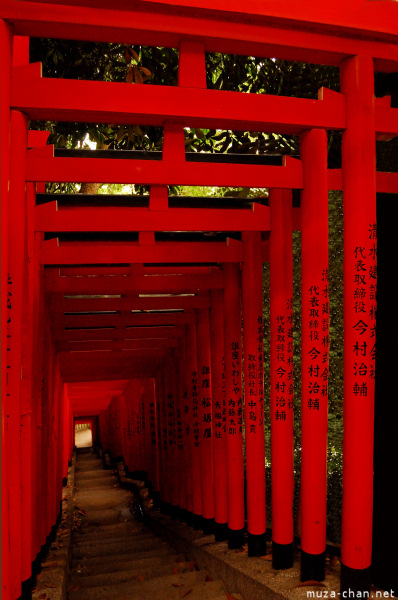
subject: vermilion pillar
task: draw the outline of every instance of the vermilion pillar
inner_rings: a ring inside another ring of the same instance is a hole
[[[1,265],[0,276],[1,298],[1,383],[2,413],[1,445],[2,451],[2,482],[1,486],[2,510],[2,591],[4,600],[10,600],[9,553],[9,533],[8,496],[6,492],[8,485],[8,472],[6,458],[8,454],[6,450],[6,439],[5,425],[7,417],[5,397],[7,393],[6,387],[7,373],[7,302],[8,258],[8,205],[10,114],[10,85],[12,41],[11,29],[4,20],[0,20],[0,53],[1,57],[0,68],[0,195],[1,199],[0,210],[0,219],[1,233],[0,237],[1,249]]]
[[[196,530],[202,527],[202,511],[203,507],[202,498],[201,473],[201,467],[200,446],[201,442],[200,433],[199,398],[199,387],[197,354],[196,331],[196,323],[189,325],[190,351],[191,381],[190,395],[192,404],[191,451],[192,476],[193,514],[193,525]]]
[[[186,357],[185,366],[185,389],[183,405],[183,424],[185,441],[184,445],[185,449],[185,472],[187,492],[187,514],[186,516],[187,522],[191,522],[193,509],[193,464],[192,460],[193,442],[192,408],[192,373],[196,371],[196,347],[192,347],[191,331],[195,328],[193,324],[187,324],[185,330],[185,353]]]
[[[212,395],[211,363],[210,344],[210,334],[209,313],[208,309],[202,309],[198,311],[197,320],[197,360],[198,382],[198,405],[200,448],[201,479],[202,485],[202,520],[203,532],[206,534],[212,533],[214,529],[214,484],[213,461],[213,450]]]
[[[242,270],[243,345],[245,408],[246,475],[246,491],[248,546],[248,556],[260,556],[266,554],[266,509],[265,464],[264,416],[264,375],[263,322],[263,289],[261,232],[242,232],[242,240],[244,247],[244,258]]]
[[[213,406],[213,451],[214,473],[214,484],[215,538],[217,542],[227,539],[228,517],[227,472],[227,448],[226,425],[225,373],[224,364],[224,325],[223,294],[222,290],[210,290],[210,297],[211,301],[210,316],[211,362]]]
[[[324,580],[325,574],[327,480],[328,377],[329,359],[329,306],[328,283],[328,191],[327,168],[327,139],[325,130],[312,130],[302,133],[300,140],[300,147],[304,170],[304,186],[301,198],[302,264],[301,278],[302,362],[302,390],[301,409],[302,413],[301,488],[301,580]]]
[[[25,276],[24,270],[25,252],[26,196],[24,170],[25,166],[27,142],[27,118],[21,112],[11,111],[11,125],[12,139],[10,159],[10,178],[8,218],[9,247],[8,258],[8,279],[5,293],[7,297],[7,358],[6,395],[3,399],[6,410],[5,436],[7,463],[9,531],[10,585],[10,598],[18,598],[21,592],[21,582],[26,579],[26,557],[22,552],[22,543],[26,536],[22,529],[21,468],[21,373],[22,351],[22,323]]]
[[[157,420],[157,430],[158,446],[157,450],[159,455],[158,459],[159,467],[159,500],[162,511],[165,504],[165,488],[164,484],[167,449],[167,432],[164,423],[165,418],[164,397],[164,376],[163,369],[159,368],[155,383]]]
[[[239,548],[244,544],[245,511],[244,502],[244,475],[243,452],[243,412],[242,389],[242,343],[241,320],[240,270],[238,264],[226,263],[223,265],[224,279],[224,336],[225,358],[226,403],[227,453],[228,499],[228,545],[230,549]]]
[[[349,589],[360,592],[369,591],[369,569],[371,562],[372,534],[374,411],[376,296],[376,243],[375,146],[374,113],[374,73],[372,57],[359,56],[346,60],[341,67],[341,82],[346,101],[347,126],[343,134],[342,155],[344,201],[344,420],[343,469],[342,554],[341,587],[344,592]]]
[[[178,509],[178,480],[179,478],[177,460],[177,443],[176,420],[176,409],[177,403],[176,399],[178,386],[177,383],[176,354],[173,348],[166,364],[166,386],[167,384],[166,394],[168,439],[168,474],[170,489],[170,496],[172,515],[177,517]]]
[[[293,567],[293,543],[294,533],[293,510],[294,478],[293,409],[293,293],[292,194],[291,190],[271,189],[269,195],[269,201],[271,212],[271,229],[269,251],[270,291],[270,390],[272,501],[272,551],[273,567],[278,570]]]
[[[183,420],[183,407],[185,384],[183,373],[184,373],[185,339],[180,339],[176,352],[175,370],[176,376],[176,401],[175,414],[176,436],[176,450],[175,454],[176,466],[176,480],[178,491],[178,499],[177,503],[179,508],[178,515],[182,519],[186,505],[186,481],[184,475],[185,470],[184,466],[185,462],[184,449]]]

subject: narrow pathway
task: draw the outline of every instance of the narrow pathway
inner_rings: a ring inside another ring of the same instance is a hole
[[[75,485],[75,528],[72,541],[72,557],[69,584],[69,600],[183,600],[226,600],[227,594],[221,581],[210,581],[206,572],[198,570],[192,562],[188,562],[165,542],[157,537],[135,518],[130,509],[133,498],[131,493],[119,487],[113,471],[103,469],[102,462],[91,448],[79,448],[77,454]]]

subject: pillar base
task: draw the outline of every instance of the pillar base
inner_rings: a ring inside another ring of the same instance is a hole
[[[193,525],[193,515],[192,511],[188,510],[186,510],[186,514],[185,515],[186,519],[185,521],[188,527]]]
[[[243,547],[245,542],[244,532],[244,528],[243,528],[239,530],[234,530],[228,527],[228,549],[239,549]]]
[[[215,541],[217,542],[226,541],[228,538],[228,523],[219,523],[215,522],[215,531],[214,529],[215,537]]]
[[[202,520],[203,522],[203,518],[202,515],[198,515],[194,513],[193,512],[192,521],[192,525],[194,530],[201,530],[203,525]]]
[[[279,570],[288,569],[293,567],[293,542],[289,544],[280,544],[274,541],[272,543],[272,565],[275,570]]]
[[[262,534],[252,534],[248,533],[248,557],[260,556],[264,556],[266,553],[266,534],[265,532]]]
[[[181,523],[187,523],[187,510],[183,508],[180,508],[179,518]]]
[[[153,503],[154,503],[154,507],[159,508],[160,508],[161,501],[160,498],[160,492],[158,491],[154,491],[152,495]]]
[[[32,562],[32,577],[33,579],[32,584],[35,588],[37,575],[41,572],[41,558],[40,553],[38,553],[35,558]]]
[[[21,600],[31,600],[32,598],[32,578],[29,578],[21,583],[21,597],[20,595]]]
[[[204,536],[205,535],[210,535],[214,533],[215,529],[215,523],[214,518],[207,518],[203,517],[202,522],[203,520],[203,527],[202,527]]]
[[[171,505],[170,510],[170,515],[173,520],[179,519],[180,515],[180,507],[177,505]]]
[[[365,597],[369,594],[371,585],[371,577],[370,575],[371,571],[370,567],[365,569],[355,569],[348,567],[342,563],[341,565],[340,578],[340,593],[342,598],[360,598],[361,596]]]
[[[160,511],[161,513],[167,516],[170,516],[171,512],[171,504],[165,501],[160,501],[160,507],[159,505]]]
[[[323,581],[325,578],[325,552],[318,554],[311,554],[301,550],[301,581]]]

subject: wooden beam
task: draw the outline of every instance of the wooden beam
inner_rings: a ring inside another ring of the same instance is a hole
[[[181,337],[184,331],[184,326],[159,326],[157,327],[137,327],[113,329],[112,328],[104,329],[77,329],[63,330],[58,338],[54,338],[63,341],[76,342],[83,341],[90,341],[137,340],[144,339],[148,340],[155,339],[173,339]]]
[[[223,287],[223,279],[222,272],[205,275],[174,275],[152,276],[136,276],[132,277],[124,276],[100,277],[59,277],[56,269],[47,268],[45,274],[44,287],[47,292],[60,292],[71,295],[76,294],[97,294],[101,295],[114,294],[123,294],[134,291],[141,293],[185,293],[196,292],[200,290],[219,289]]]
[[[170,339],[148,340],[140,340],[130,341],[126,340],[120,341],[111,341],[63,342],[58,342],[57,346],[57,350],[63,352],[76,352],[99,351],[131,350],[132,351],[158,350],[178,347],[178,340],[172,338]]]
[[[198,296],[182,296],[131,298],[130,297],[112,298],[65,298],[62,303],[63,312],[107,311],[138,310],[183,309],[209,308],[209,296],[207,294]]]
[[[50,232],[97,232],[101,231],[112,232],[123,231],[127,232],[138,231],[172,232],[217,231],[266,231],[270,229],[269,207],[252,202],[251,209],[173,209],[159,212],[136,208],[119,208],[57,209],[57,202],[51,202],[35,208],[35,231]]]
[[[182,312],[183,313],[147,313],[113,314],[109,315],[105,314],[97,315],[64,315],[62,321],[64,328],[104,327],[133,327],[152,326],[179,325],[184,324],[192,320],[192,315]]]
[[[58,182],[85,182],[164,185],[255,187],[260,188],[270,187],[302,189],[302,166],[299,160],[286,158],[286,166],[258,165],[248,165],[176,161],[167,161],[108,159],[55,157],[45,157],[39,156],[32,151],[28,151],[26,177],[27,181]]]
[[[3,0],[0,9],[0,16],[13,24],[14,34],[67,39],[125,43],[151,46],[178,47],[181,39],[201,40],[206,52],[215,52],[270,57],[307,62],[338,65],[345,57],[358,54],[375,56],[378,70],[396,70],[397,50],[394,40],[380,41],[353,36],[351,20],[350,31],[317,27],[301,27],[272,22],[267,18],[256,17],[255,21],[240,11],[239,19],[225,19],[213,12],[169,7],[167,11],[150,9],[146,10],[143,4],[136,10],[131,10],[131,4],[124,3],[125,10],[103,8],[99,10],[99,0],[94,7],[71,6],[25,1]]]
[[[185,242],[166,243],[158,242],[152,246],[139,246],[138,244],[110,245],[95,243],[83,244],[68,242],[59,244],[55,238],[42,243],[40,255],[41,264],[48,265],[82,265],[134,263],[208,263],[242,262],[242,249],[240,243],[234,245],[222,242]]]
[[[322,100],[193,88],[152,85],[133,85],[125,83],[64,79],[41,78],[40,63],[34,63],[26,67],[13,68],[11,83],[11,106],[29,115],[30,119],[113,123],[161,126],[168,120],[176,121],[183,126],[251,131],[259,131],[294,134],[309,128],[345,129],[345,100],[340,93],[329,94]]]

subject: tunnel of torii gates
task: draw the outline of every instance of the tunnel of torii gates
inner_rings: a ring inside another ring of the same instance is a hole
[[[292,231],[301,230],[301,580],[325,578],[329,346],[328,228],[328,190],[344,190],[344,440],[341,590],[368,591],[371,573],[375,370],[376,252],[376,193],[397,194],[398,174],[376,171],[375,140],[389,140],[398,134],[398,112],[387,97],[375,98],[374,73],[396,73],[398,4],[365,0],[283,3],[255,0],[244,5],[220,0],[99,1],[93,9],[83,0],[64,0],[62,4],[3,0],[0,7],[1,81],[1,199],[3,534],[3,599],[23,597],[59,514],[61,495],[73,449],[74,420],[98,423],[94,439],[115,458],[122,456],[129,471],[145,470],[162,504],[234,548],[242,546],[247,531],[249,556],[265,554],[266,506],[272,507],[272,548],[274,569],[290,568],[293,560],[293,494]],[[40,64],[29,64],[29,36],[172,47],[179,48],[178,82],[174,87],[43,78]],[[322,88],[317,100],[206,89],[205,52],[244,54],[340,66],[341,93]],[[164,128],[163,152],[58,150],[47,144],[48,132],[29,130],[29,120],[156,125]],[[298,134],[300,141],[300,157],[186,154],[183,127]],[[149,184],[149,197],[46,195],[45,182],[97,182]],[[253,201],[169,198],[167,185],[268,187],[270,198]],[[327,169],[327,132],[342,130],[342,169]],[[264,419],[271,421],[272,498],[265,498]],[[263,323],[262,266],[270,262],[270,320]],[[270,369],[270,398],[264,398],[264,365]],[[270,354],[263,355],[263,332],[270,336]],[[381,501],[388,513],[388,489]]]

